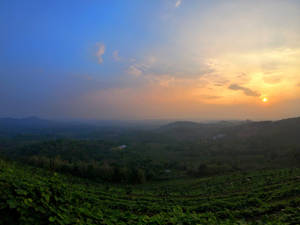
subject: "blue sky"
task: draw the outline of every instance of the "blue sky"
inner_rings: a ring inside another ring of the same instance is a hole
[[[26,1],[2,0],[0,4],[0,50],[0,116],[14,116],[18,117],[34,115],[50,118],[138,119],[181,118],[221,118],[220,111],[226,112],[222,116],[229,118],[273,118],[298,115],[300,109],[296,106],[298,102],[300,81],[299,66],[300,8],[298,1],[231,1],[162,0],[148,1],[144,0],[116,1],[101,0],[55,1]],[[270,105],[261,105],[261,99],[266,97],[270,98]],[[284,87],[290,92],[282,96],[277,90]]]

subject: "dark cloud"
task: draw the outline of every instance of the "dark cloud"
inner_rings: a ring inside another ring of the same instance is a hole
[[[257,92],[245,87],[243,87],[237,84],[231,84],[228,88],[232,90],[234,90],[239,91],[237,90],[243,91],[245,95],[249,96],[253,96],[256,97],[261,95]]]
[[[226,86],[226,84],[230,81],[226,80],[220,80],[216,82],[213,84],[216,86]]]

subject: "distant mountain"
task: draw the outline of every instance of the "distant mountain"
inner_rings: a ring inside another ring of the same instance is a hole
[[[160,130],[164,130],[181,129],[186,129],[205,128],[216,128],[229,127],[233,126],[247,123],[247,121],[219,121],[207,123],[201,123],[189,121],[176,121],[162,126],[161,125]]]
[[[197,128],[201,127],[201,125],[203,124],[189,121],[175,121],[177,122],[173,122],[166,125],[161,126],[160,128],[161,130],[178,129],[178,128],[180,129],[187,128],[185,129]]]
[[[296,143],[294,142],[300,143],[300,117],[296,117],[298,118],[293,118],[285,119],[277,121],[271,121],[251,122],[241,125],[228,128],[221,131],[226,133],[228,137],[235,138],[243,138],[260,137],[273,139],[275,141],[279,141],[289,143],[287,142]]]
[[[11,134],[15,133],[14,134],[26,132],[26,133],[35,132],[39,132],[49,130],[47,131],[52,130],[57,128],[61,128],[67,125],[65,124],[67,123],[53,121],[39,118],[37,117],[27,117],[23,118],[0,118],[0,132],[2,133]]]
[[[157,131],[163,135],[171,137],[180,140],[193,140],[201,138],[206,138],[219,139],[219,137],[226,139],[244,139],[256,137],[272,139],[282,142],[300,143],[300,117],[296,118],[292,118],[276,121],[261,121],[257,122],[251,121],[223,121],[212,123],[199,123],[187,121],[179,121],[168,124],[160,127]]]
[[[102,121],[88,121],[83,120],[56,121],[44,119],[37,117],[26,117],[24,118],[0,118],[0,137],[8,137],[12,135],[39,135],[44,137],[48,137],[50,136],[55,138],[59,137],[70,138],[115,138],[120,136],[120,134],[125,132],[129,129],[141,129],[146,125],[121,121],[104,120]]]
[[[3,127],[27,127],[44,126],[48,126],[54,124],[55,122],[49,120],[41,119],[37,117],[27,117],[23,118],[0,118],[0,126]]]
[[[200,138],[208,138],[213,136],[219,133],[222,129],[234,126],[243,122],[236,122],[222,121],[210,123],[200,123],[188,121],[177,121],[160,127],[157,131],[158,132],[162,134],[167,136],[172,137],[178,140],[192,140]]]

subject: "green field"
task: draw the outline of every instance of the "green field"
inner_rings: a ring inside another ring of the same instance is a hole
[[[135,185],[116,185],[101,183],[95,183],[89,180],[60,174],[37,168],[1,160],[0,165],[0,220],[2,224],[300,224],[300,169],[286,169],[258,171],[249,173],[234,173],[229,175],[217,176],[206,178],[189,178]]]

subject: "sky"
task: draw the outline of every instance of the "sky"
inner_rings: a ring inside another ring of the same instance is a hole
[[[45,118],[67,119],[65,118],[134,120],[153,119],[190,119],[199,120],[222,119],[276,119],[300,116],[300,1],[296,0],[136,0],[63,0],[42,1],[38,0],[0,0],[0,117],[16,117],[37,116]]]

